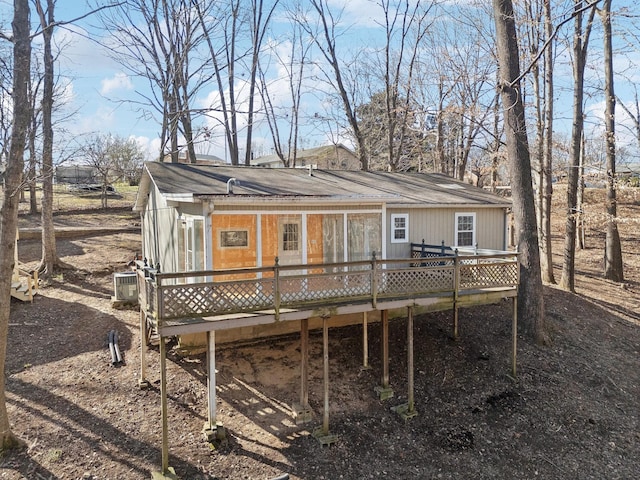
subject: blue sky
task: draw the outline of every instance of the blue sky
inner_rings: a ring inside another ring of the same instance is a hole
[[[91,40],[101,35],[94,26],[98,20],[90,17],[56,30],[55,39],[63,47],[57,68],[65,84],[64,97],[66,101],[63,113],[74,112],[73,116],[64,122],[73,139],[81,139],[93,133],[109,133],[127,137],[134,137],[153,159],[159,150],[160,126],[158,122],[142,116],[135,106],[121,100],[139,99],[135,91],[144,91],[148,88],[145,80],[126,75],[120,65],[110,58],[99,44]],[[345,2],[333,0],[345,6],[344,19],[358,19],[352,22],[351,32],[353,37],[369,45],[374,41],[369,27],[375,27],[380,18],[374,16],[376,11],[370,0],[352,0]],[[567,132],[570,125],[570,92],[560,90],[564,86],[570,86],[570,77],[556,79],[558,102],[556,109],[558,129]],[[83,0],[58,0],[56,7],[56,20],[61,21],[69,20],[83,15],[90,9]],[[306,133],[307,147],[344,139],[335,137],[335,128],[332,132],[324,131],[319,124]],[[589,121],[596,126],[603,110],[601,100],[595,97],[589,106],[591,114]],[[0,17],[5,27],[9,25],[12,12],[12,1],[0,0]],[[619,57],[616,61],[619,70],[627,66],[634,76],[638,69],[632,57]],[[317,102],[306,107],[309,112],[320,112],[320,116],[324,115],[321,99],[307,97],[307,102]],[[219,141],[209,147],[207,153],[225,157],[223,141]],[[258,130],[255,135],[256,142],[270,145],[271,141],[265,130]],[[617,94],[630,99],[631,94],[625,87],[624,83],[618,83]],[[589,72],[594,79],[601,75],[601,69],[596,64]],[[601,39],[595,31],[592,40],[593,48],[600,48]],[[634,2],[613,2],[619,5],[633,5]],[[201,99],[202,105],[206,104],[207,96],[204,92]],[[618,110],[620,122],[624,121],[624,115]],[[209,97],[217,95],[212,87]],[[622,136],[625,129],[619,127]],[[631,13],[638,9],[632,6]]]

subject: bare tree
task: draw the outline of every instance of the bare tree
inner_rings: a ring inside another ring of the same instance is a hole
[[[631,104],[623,102],[620,98],[616,96],[616,104],[621,106],[628,116],[632,123],[632,127],[634,136],[637,143],[638,148],[640,148],[640,101],[638,95],[638,91],[637,86],[635,83],[631,86],[634,90],[634,98]]]
[[[553,268],[551,236],[551,212],[553,169],[553,129],[554,89],[554,70],[556,39],[556,32],[553,21],[555,17],[551,0],[526,0],[522,6],[523,18],[521,22],[526,45],[525,51],[529,54],[528,83],[531,87],[535,116],[534,168],[537,174],[533,177],[536,185],[536,199],[539,241],[541,252],[541,270],[543,282],[555,283]]]
[[[138,93],[142,99],[130,102],[138,105],[141,116],[160,115],[159,122],[162,126],[160,158],[168,153],[173,162],[177,162],[182,139],[184,141],[191,161],[195,161],[195,157],[193,117],[198,111],[193,105],[195,97],[211,79],[210,63],[197,53],[204,39],[204,34],[197,16],[189,0],[134,0],[116,4],[109,8],[101,11],[100,17],[106,31],[112,32],[107,46],[114,59],[131,75],[146,79],[150,87],[150,94]],[[213,2],[197,2],[198,9],[203,4]]]
[[[337,49],[339,15],[332,12],[328,0],[310,0],[310,4],[317,15],[318,24],[314,26],[304,18],[301,24],[314,41],[324,59],[328,65],[323,72],[325,78],[338,94],[348,125],[354,138],[362,170],[369,170],[368,150],[365,138],[361,130],[356,113],[357,102],[355,96],[354,88],[348,89],[345,77],[346,73]]]
[[[578,203],[578,183],[583,181],[581,173],[582,167],[584,136],[584,77],[587,55],[587,49],[596,9],[594,3],[585,26],[583,16],[584,0],[575,0],[574,8],[573,63],[573,124],[571,136],[571,148],[568,172],[567,195],[567,207],[566,214],[563,265],[560,287],[572,293],[575,289],[575,252],[577,217],[580,210]]]
[[[493,8],[496,27],[496,37],[500,76],[499,88],[503,105],[507,152],[510,169],[513,200],[513,208],[516,226],[517,243],[519,254],[521,281],[518,297],[518,314],[524,331],[539,343],[545,343],[547,335],[544,318],[544,306],[540,266],[540,255],[538,243],[536,219],[531,173],[531,166],[526,127],[524,106],[521,93],[520,78],[519,53],[512,0],[493,0]]]
[[[541,172],[540,197],[540,221],[539,232],[541,251],[541,273],[543,281],[552,284],[556,283],[553,270],[553,263],[551,233],[551,212],[553,188],[553,148],[554,74],[554,31],[551,4],[551,0],[544,0],[544,30],[545,34],[544,71],[544,112]]]
[[[13,78],[12,87],[13,118],[10,144],[5,175],[5,187],[3,193],[3,202],[0,208],[0,452],[23,444],[12,433],[6,406],[5,383],[5,364],[11,300],[11,282],[15,259],[15,245],[17,226],[19,193],[22,188],[22,181],[24,162],[23,157],[25,148],[26,134],[31,115],[28,98],[28,87],[30,75],[30,64],[31,48],[28,0],[13,0],[14,11],[12,36],[13,46]]]
[[[254,120],[255,114],[254,109],[255,103],[254,99],[258,77],[259,60],[265,35],[274,12],[280,0],[274,0],[269,7],[265,10],[264,0],[251,0],[250,24],[251,28],[251,60],[249,78],[249,90],[248,99],[246,147],[245,156],[245,165],[249,165],[253,155],[252,150],[252,137]]]
[[[434,73],[433,83],[437,86],[438,94],[433,103],[436,107],[436,153],[438,157],[439,171],[462,180],[466,171],[470,156],[474,150],[484,148],[486,143],[494,141],[491,123],[495,117],[494,103],[497,99],[493,89],[496,67],[495,52],[490,48],[494,43],[492,32],[486,30],[484,19],[478,17],[479,11],[448,5],[447,12],[453,17],[451,22],[437,22],[430,33],[431,51],[421,61],[427,61]]]
[[[606,155],[607,195],[606,201],[607,223],[605,244],[604,273],[605,278],[621,283],[624,279],[621,245],[617,222],[616,174],[615,109],[612,33],[611,26],[611,0],[604,0],[602,8],[599,12],[603,24],[605,91],[605,127]]]
[[[142,159],[142,153],[133,139],[127,139],[109,134],[99,134],[87,140],[81,149],[85,164],[93,168],[98,177],[101,189],[101,206],[106,209],[108,205],[108,198],[113,189],[112,184],[115,181],[124,177],[136,178],[139,173]]]
[[[411,133],[411,127],[416,123],[412,113],[414,78],[419,49],[431,23],[428,18],[434,3],[412,3],[407,0],[396,2],[380,0],[384,15],[385,41],[382,66],[385,97],[386,149],[388,157],[388,167],[392,172],[402,168],[402,162],[408,157],[405,147],[405,141]]]
[[[215,15],[209,12],[211,5],[204,5],[199,2],[193,4],[202,29],[205,33],[205,41],[212,64],[219,97],[219,106],[212,105],[210,109],[221,113],[223,118],[220,122],[223,127],[230,160],[232,165],[238,165],[240,155],[238,125],[239,107],[236,96],[236,66],[239,56],[236,52],[242,22],[240,17],[241,11],[241,0],[231,0],[227,6],[228,10]],[[222,46],[218,48],[215,42],[216,32],[221,32],[222,40]]]
[[[53,143],[54,137],[52,119],[54,96],[54,59],[52,51],[52,40],[55,23],[54,16],[55,0],[46,0],[46,8],[43,8],[41,0],[35,0],[35,5],[39,20],[43,39],[43,65],[44,71],[42,89],[41,107],[42,121],[42,157],[41,161],[42,193],[41,201],[42,205],[41,217],[42,231],[42,258],[38,269],[44,278],[52,276],[56,267],[62,267],[67,266],[58,259],[53,220]]]
[[[37,153],[37,141],[41,130],[42,108],[39,102],[41,87],[45,76],[36,74],[38,68],[32,64],[32,71],[34,71],[29,83],[29,94],[30,106],[32,114],[29,129],[27,134],[28,138],[28,144],[29,158],[26,181],[29,187],[30,213],[34,216],[38,211],[38,203],[36,195],[37,191],[37,171],[40,157]],[[33,63],[37,62],[36,58]]]
[[[8,42],[3,42],[0,46],[0,164],[5,162],[9,154],[10,139],[11,135],[12,109],[11,101],[12,89],[12,68],[11,53],[7,47]]]
[[[298,14],[295,10],[290,12],[288,16],[291,21],[290,38],[284,42],[291,47],[285,55],[278,53],[279,45],[273,45],[272,52],[280,69],[284,70],[287,82],[289,99],[274,98],[271,92],[272,88],[267,78],[268,65],[266,61],[259,61],[260,93],[265,111],[265,115],[273,142],[275,153],[280,159],[285,167],[296,167],[299,140],[298,136],[303,90],[302,91],[305,69],[309,60],[309,53],[313,43],[304,35],[304,31],[295,19]]]

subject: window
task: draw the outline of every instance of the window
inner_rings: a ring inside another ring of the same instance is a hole
[[[455,246],[458,247],[473,246],[476,244],[475,225],[475,213],[455,213]]]
[[[409,218],[408,214],[391,214],[391,243],[407,243],[409,238],[408,231]]]
[[[296,251],[300,250],[299,241],[299,230],[300,226],[299,223],[284,223],[282,229],[282,251]]]
[[[220,247],[223,248],[244,247],[248,247],[248,230],[220,230]]]

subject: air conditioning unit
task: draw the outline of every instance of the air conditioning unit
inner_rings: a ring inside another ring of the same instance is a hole
[[[119,301],[136,301],[138,297],[137,284],[137,272],[130,272],[114,273],[114,291],[115,293],[114,300]]]

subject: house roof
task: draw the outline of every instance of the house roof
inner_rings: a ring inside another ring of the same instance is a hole
[[[374,203],[386,203],[388,207],[401,206],[405,208],[421,207],[471,206],[480,207],[484,206],[503,207],[510,206],[510,201],[481,189],[439,174],[329,170],[285,169],[266,169],[258,167],[186,165],[149,162],[145,166],[134,210],[143,210],[152,183],[169,200],[193,202],[206,197],[214,201],[266,201],[270,200],[289,201],[311,201],[321,203],[347,202]],[[228,182],[232,184],[228,193]]]

